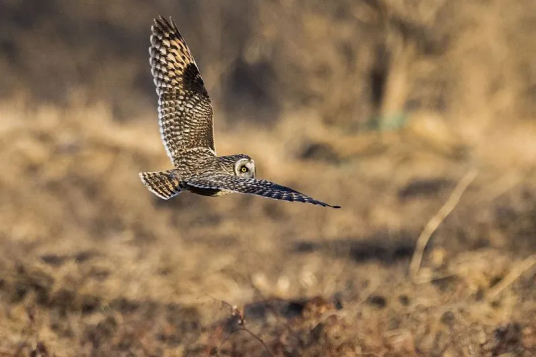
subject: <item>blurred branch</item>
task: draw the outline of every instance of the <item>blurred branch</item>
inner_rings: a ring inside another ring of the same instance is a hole
[[[477,175],[477,169],[471,168],[458,183],[452,192],[449,198],[437,213],[427,224],[421,233],[417,241],[416,247],[410,264],[410,273],[412,280],[416,280],[417,276],[422,260],[424,250],[431,236],[443,221],[453,210],[458,203],[462,195],[467,188]]]
[[[523,274],[534,266],[536,265],[536,254],[533,254],[514,267],[499,283],[494,286],[489,291],[486,295],[487,300],[490,301],[494,300],[504,289],[510,285],[516,280]]]
[[[244,326],[240,330],[246,331],[248,333],[262,344],[271,357],[275,357],[275,356],[268,347],[262,338],[254,333],[250,330]]]
[[[275,357],[275,356],[270,349],[263,339],[258,335],[253,332],[248,328],[246,327],[246,323],[244,309],[231,304],[223,300],[218,299],[214,298],[207,294],[205,295],[209,297],[215,301],[219,302],[223,305],[228,306],[231,310],[230,317],[234,319],[239,327],[235,331],[244,331],[250,334],[254,338],[261,343],[267,352],[271,357]]]

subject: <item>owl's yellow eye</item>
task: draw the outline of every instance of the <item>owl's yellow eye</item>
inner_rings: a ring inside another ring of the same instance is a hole
[[[243,166],[241,169],[241,171],[242,173],[246,173],[248,171],[247,167]]]

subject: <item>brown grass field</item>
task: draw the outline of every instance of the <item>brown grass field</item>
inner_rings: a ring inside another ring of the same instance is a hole
[[[173,1],[126,1],[8,0],[0,2],[0,351],[0,356],[442,356],[536,356],[536,2],[532,0],[375,0]],[[326,202],[343,206],[338,210],[239,195],[211,198],[186,193],[163,202],[142,187],[137,172],[171,168],[159,138],[154,90],[148,64],[149,26],[158,14],[173,16],[195,55],[214,105],[218,154],[249,153],[257,162],[259,176],[285,184]],[[416,250],[418,237],[425,248]],[[419,266],[410,261],[423,257]]]

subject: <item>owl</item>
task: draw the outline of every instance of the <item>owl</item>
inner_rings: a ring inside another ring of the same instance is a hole
[[[167,200],[185,191],[211,197],[234,193],[250,194],[274,199],[307,203],[334,208],[340,207],[319,201],[292,189],[269,181],[256,178],[255,160],[244,154],[217,156],[215,151],[213,129],[213,111],[210,99],[197,66],[190,51],[172,19],[168,22],[165,18],[155,19],[150,40],[150,64],[158,98],[158,114],[161,137],[165,148],[174,168],[166,171],[138,173],[142,182],[151,192],[161,198]]]

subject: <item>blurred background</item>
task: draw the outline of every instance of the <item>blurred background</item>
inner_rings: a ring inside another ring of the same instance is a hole
[[[507,1],[423,0],[343,0],[201,1],[2,0],[0,10],[0,355],[19,356],[121,355],[128,356],[500,356],[531,356],[536,354],[536,270],[536,138],[536,3],[532,0]],[[160,200],[141,185],[137,172],[163,170],[171,167],[160,140],[156,112],[156,95],[148,64],[149,28],[157,15],[172,16],[195,57],[214,105],[217,154],[247,153],[257,161],[258,176],[284,184],[326,202],[343,206],[338,210],[238,195],[210,198],[185,193],[168,202]],[[471,170],[478,174],[429,240],[418,275],[411,277],[408,270],[419,234],[449,197],[458,182]],[[242,311],[247,324],[239,324]]]

